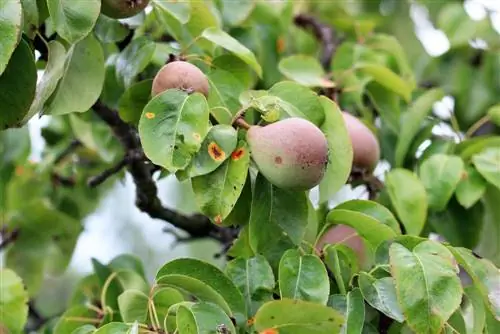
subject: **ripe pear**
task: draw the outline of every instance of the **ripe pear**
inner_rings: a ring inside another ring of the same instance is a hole
[[[324,175],[328,161],[328,146],[326,138],[319,128],[306,119],[292,117],[264,126],[251,126],[247,132],[247,136],[252,158],[259,170],[268,181],[278,187],[284,189],[303,191],[311,189],[320,183]]]
[[[380,148],[378,140],[372,131],[356,117],[346,112],[342,112],[343,117],[351,140],[353,151],[353,165],[359,168],[372,170],[376,165],[380,158]]]
[[[120,19],[128,18],[134,16],[138,14],[148,6],[150,0],[102,0],[101,7],[101,13],[111,18]]]
[[[207,78],[203,72],[196,66],[186,61],[173,61],[163,66],[154,78],[152,86],[152,93],[153,97],[163,92],[168,89],[180,89],[189,92],[198,92],[208,97],[209,91],[209,83]]]
[[[321,236],[316,245],[316,249],[321,252],[325,246],[329,244],[343,244],[353,249],[357,256],[360,263],[364,263],[366,259],[366,247],[362,238],[360,237],[355,229],[351,227],[346,225],[339,224],[331,227]]]

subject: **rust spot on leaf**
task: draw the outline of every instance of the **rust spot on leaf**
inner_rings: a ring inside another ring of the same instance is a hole
[[[222,219],[221,215],[217,215],[214,219],[214,220],[217,225],[221,225],[222,223]]]
[[[147,119],[151,119],[155,118],[155,114],[151,112],[147,112],[145,115],[145,116]]]
[[[278,330],[273,328],[268,328],[270,329],[266,329],[258,333],[261,334],[278,334],[279,332]]]
[[[276,49],[278,53],[280,53],[284,52],[285,48],[285,41],[283,37],[281,37],[277,39],[276,44]]]
[[[276,156],[274,160],[276,164],[282,164],[282,158],[280,156]]]
[[[461,175],[461,180],[466,180],[468,177],[468,173],[465,171],[463,171]]]
[[[195,140],[200,141],[201,139],[201,137],[199,133],[194,132],[192,135]]]
[[[251,317],[253,318],[249,318],[247,321],[247,325],[249,326],[252,326],[254,324],[255,320],[255,318]]]
[[[240,148],[238,149],[231,154],[231,158],[235,161],[240,159],[244,155],[245,151],[244,149]]]
[[[16,176],[20,176],[23,175],[24,171],[24,167],[22,166],[17,166],[15,169],[15,174]]]
[[[215,142],[211,142],[208,147],[208,152],[212,159],[216,161],[223,161],[225,158],[225,153]]]

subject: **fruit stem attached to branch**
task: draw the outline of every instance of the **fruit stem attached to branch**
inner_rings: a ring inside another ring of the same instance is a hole
[[[234,124],[240,128],[242,128],[248,130],[251,126],[242,118],[238,118],[234,121],[233,125]]]

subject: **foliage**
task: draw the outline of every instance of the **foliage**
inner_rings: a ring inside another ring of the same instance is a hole
[[[411,6],[427,6],[432,21],[450,40],[450,50],[435,58],[428,55],[416,37],[407,1],[293,1],[269,2],[252,0],[174,1],[152,0],[146,10],[126,19],[113,19],[101,14],[101,0],[0,0],[0,219],[4,267],[0,272],[0,332],[19,333],[24,329],[42,333],[399,333],[500,333],[500,99],[500,36],[488,19],[471,20],[460,1],[421,1]],[[78,281],[65,313],[47,322],[33,309],[46,275],[59,276],[66,270],[83,227],[82,220],[93,211],[114,180],[124,178],[124,168],[136,182],[138,208],[187,232],[192,238],[212,238],[224,244],[228,261],[223,268],[192,258],[177,258],[158,269],[155,278],[146,277],[141,260],[125,253],[105,264],[93,259],[93,273]],[[280,189],[264,177],[253,162],[246,136],[248,126],[271,124],[290,117],[307,119],[325,135],[329,150],[326,172],[319,186],[307,191]],[[209,97],[178,87],[151,97],[152,80],[165,63],[175,60],[189,61],[204,72],[210,85]],[[381,160],[377,170],[354,167],[352,141],[342,111],[357,116],[380,140]],[[191,185],[201,215],[185,216],[161,205],[154,182],[169,175]],[[46,144],[41,161],[29,161],[31,145],[27,122],[43,115],[50,121],[41,131]],[[350,226],[356,234],[344,236],[346,243],[321,240],[336,225]],[[370,197],[337,202],[341,189],[362,186]],[[444,117],[435,107],[446,96],[454,100],[454,108]],[[479,50],[469,41],[480,39],[489,47]],[[435,129],[445,125],[453,136],[444,136]],[[362,251],[347,243],[358,238]]]

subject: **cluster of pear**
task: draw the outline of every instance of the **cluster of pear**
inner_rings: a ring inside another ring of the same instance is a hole
[[[118,19],[123,19],[131,17],[137,15],[147,7],[149,3],[149,0],[101,0],[101,13],[111,18]]]

